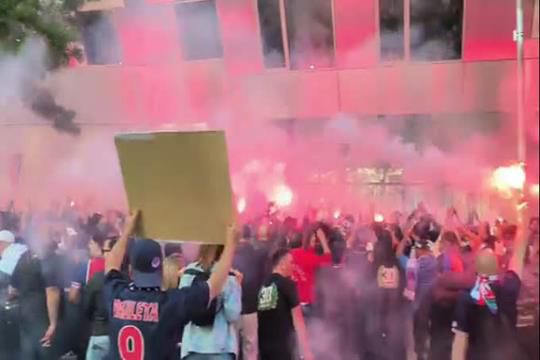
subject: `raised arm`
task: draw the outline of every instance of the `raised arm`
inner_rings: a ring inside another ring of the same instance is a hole
[[[411,242],[409,236],[410,235],[405,235],[401,241],[400,241],[396,250],[396,257],[399,258],[404,255],[405,249],[407,246],[411,244]]]
[[[236,235],[234,226],[228,226],[226,234],[226,241],[224,250],[220,259],[216,266],[216,270],[212,274],[208,282],[210,290],[210,301],[221,293],[231,269],[238,238]]]
[[[331,250],[329,246],[328,239],[325,232],[322,228],[319,228],[316,233],[318,238],[320,241],[322,249],[324,254],[330,254],[331,252]]]
[[[454,339],[452,349],[451,360],[465,360],[468,347],[468,334],[462,331],[454,330]]]
[[[109,254],[106,258],[105,265],[105,272],[106,274],[112,270],[116,270],[120,271],[121,267],[127,247],[129,237],[132,235],[140,215],[140,211],[137,210],[132,212],[126,221],[124,227],[123,231],[118,241],[115,245],[111,250]]]

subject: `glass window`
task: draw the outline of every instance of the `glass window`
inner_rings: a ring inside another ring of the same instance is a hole
[[[303,68],[308,68],[331,67],[334,63],[334,34],[333,25],[332,0],[286,0],[287,33],[288,37],[290,57],[290,67],[294,69]]]
[[[84,46],[84,51],[87,63],[95,65],[116,64],[121,63],[121,50],[117,34],[111,19],[111,13],[102,11],[78,12],[78,19]]]
[[[411,0],[411,29],[410,34],[411,58],[415,60],[423,60],[432,61],[441,60],[460,59],[462,51],[463,0]]]
[[[175,7],[184,59],[187,60],[197,60],[219,58],[223,57],[223,49],[221,40],[215,0],[203,0],[193,2],[177,3]]]
[[[260,28],[262,40],[265,67],[270,68],[286,67],[283,40],[283,33],[281,23],[280,0],[258,0],[258,8]]]
[[[400,60],[404,59],[404,0],[380,0],[379,3],[380,45],[380,56],[382,61]]]

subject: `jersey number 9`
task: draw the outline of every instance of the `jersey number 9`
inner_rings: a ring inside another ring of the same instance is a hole
[[[141,332],[137,327],[130,325],[121,328],[119,332],[117,341],[119,353],[122,360],[144,360],[144,340],[143,336]]]

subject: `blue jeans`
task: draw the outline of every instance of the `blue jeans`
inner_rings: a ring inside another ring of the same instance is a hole
[[[104,360],[108,356],[110,348],[110,341],[109,336],[105,335],[106,336],[91,336],[89,342],[86,354],[86,360]]]

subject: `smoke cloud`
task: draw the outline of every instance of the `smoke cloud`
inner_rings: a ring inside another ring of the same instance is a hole
[[[0,89],[0,108],[14,105],[25,106],[41,119],[48,121],[58,131],[73,135],[80,135],[80,129],[73,121],[76,115],[74,111],[67,109],[56,102],[52,92],[40,84],[46,75],[48,67],[47,58],[47,47],[41,39],[35,38],[29,38],[16,55],[0,53],[0,78],[2,82]]]
[[[474,129],[467,121],[472,117],[457,115],[445,122],[427,114],[423,117],[409,115],[381,117],[370,117],[358,114],[336,114],[324,119],[289,119],[267,120],[254,114],[253,119],[238,119],[219,101],[209,103],[205,113],[215,114],[207,127],[227,130],[234,188],[238,195],[247,198],[246,212],[258,212],[265,200],[271,200],[277,186],[285,184],[293,190],[294,197],[290,212],[299,213],[313,206],[327,207],[329,211],[356,212],[375,203],[381,212],[407,208],[422,200],[441,208],[454,202],[464,193],[480,197],[487,192],[484,180],[491,169],[507,159],[502,143],[505,118],[497,118],[489,129]],[[113,135],[122,131],[161,129],[174,129],[182,119],[167,119],[167,124],[111,126],[88,126],[77,140],[52,134],[51,141],[36,141],[36,149],[45,149],[41,155],[45,164],[40,171],[33,170],[34,165],[25,160],[22,173],[33,173],[36,179],[20,186],[28,196],[34,190],[29,186],[44,181],[42,174],[46,173],[47,192],[40,197],[72,196],[102,198],[124,205],[122,183],[113,142]],[[309,64],[328,64],[328,46],[332,47],[333,30],[325,15],[327,1],[310,2],[310,11],[289,20],[292,51],[291,56],[298,60],[293,67]],[[9,99],[24,99],[28,75],[35,80],[44,70],[44,49],[35,43],[29,43],[18,57],[1,57],[0,74],[11,86],[1,86],[0,95],[4,105],[13,106]],[[58,110],[47,92],[30,92],[34,110],[50,119],[57,129],[74,134],[79,132],[72,122],[74,113]],[[94,56],[110,52],[102,41],[111,30],[110,23],[101,20],[92,22],[92,31],[84,32],[86,42],[91,44]],[[412,28],[413,43],[421,44],[415,51],[435,57],[452,52],[453,45],[440,40],[422,41],[422,29]],[[140,4],[136,9],[136,25],[150,30],[156,27],[155,13]],[[198,28],[214,29],[215,7],[197,7]],[[392,48],[399,48],[404,39],[399,29],[384,36],[384,42]],[[188,43],[190,53],[194,58],[209,51],[209,44]],[[81,92],[81,99],[91,98],[90,89],[79,88],[75,83],[63,82],[64,85]],[[102,119],[106,115],[98,107],[88,114],[88,119]],[[294,14],[294,7],[305,2],[292,2],[288,11]],[[117,81],[119,77],[104,77],[98,81]],[[178,98],[172,94],[162,94],[171,102]],[[429,75],[422,74],[421,81],[434,81]],[[280,41],[266,45],[270,50],[280,45]],[[298,29],[311,29],[306,34],[293,30],[294,25]],[[9,148],[11,153],[18,152],[15,144]],[[126,124],[134,124],[136,120],[124,119]],[[115,49],[114,63],[120,62]],[[164,86],[171,93],[175,88]],[[13,143],[23,139],[9,139]],[[150,11],[149,16],[143,16],[145,11]],[[276,36],[265,40],[273,42]],[[147,17],[150,24],[143,24]]]

